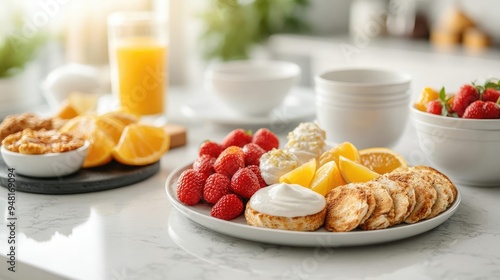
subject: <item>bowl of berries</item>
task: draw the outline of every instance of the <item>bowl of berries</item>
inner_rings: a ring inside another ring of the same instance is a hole
[[[427,160],[441,169],[460,184],[476,186],[497,186],[500,181],[500,175],[497,164],[500,157],[500,107],[500,80],[489,80],[481,85],[473,83],[463,85],[455,94],[448,94],[443,87],[439,92],[431,88],[424,88],[417,102],[411,105],[410,116],[417,133],[419,144]]]

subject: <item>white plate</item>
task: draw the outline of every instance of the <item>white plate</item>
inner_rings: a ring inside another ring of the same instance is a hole
[[[269,125],[278,122],[298,122],[312,119],[315,115],[315,97],[313,89],[303,88],[293,88],[289,95],[285,98],[284,102],[267,116],[257,117],[242,116],[232,110],[219,102],[215,97],[211,98],[207,96],[199,98],[181,107],[181,113],[187,118],[224,125]]]
[[[211,207],[207,204],[201,204],[194,206],[187,206],[181,203],[177,200],[176,189],[177,180],[181,173],[193,165],[190,164],[173,171],[166,180],[166,190],[169,200],[173,206],[189,219],[216,232],[243,239],[260,242],[280,245],[299,246],[329,246],[333,247],[350,246],[356,246],[383,243],[403,239],[423,233],[436,227],[444,222],[456,212],[461,200],[461,194],[457,188],[457,197],[454,203],[447,210],[436,217],[413,224],[402,224],[385,229],[370,231],[355,230],[350,232],[337,233],[327,231],[323,228],[313,232],[301,232],[261,228],[247,225],[245,218],[242,216],[234,220],[230,221],[221,220],[210,216],[210,211]]]

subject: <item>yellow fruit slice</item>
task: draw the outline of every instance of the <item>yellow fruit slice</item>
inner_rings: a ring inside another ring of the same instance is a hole
[[[119,142],[112,152],[114,159],[123,164],[130,165],[145,165],[153,163],[159,160],[164,153],[168,151],[170,143],[170,137],[163,128],[136,123],[128,125],[123,132]]]
[[[400,167],[407,167],[408,165],[405,159],[398,153],[387,148],[369,148],[360,151],[361,160],[361,164],[362,164],[371,170],[379,174],[383,174],[388,173]]]
[[[380,175],[379,174],[362,165],[344,157],[340,155],[339,161],[340,165],[339,165],[342,176],[347,183],[367,182],[376,178]]]
[[[334,188],[342,185],[346,184],[334,160],[326,163],[317,170],[314,176],[310,185],[310,189],[324,196]]]
[[[121,136],[126,126],[120,121],[110,116],[101,116],[96,118],[96,123],[99,128],[114,140],[115,146],[119,141]]]
[[[439,98],[439,93],[435,90],[431,88],[427,87],[425,87],[422,91],[422,92],[415,106],[418,110],[425,112],[427,111],[426,107],[428,102],[435,100]]]
[[[114,112],[109,112],[102,115],[102,117],[108,117],[116,119],[116,120],[121,122],[125,126],[126,126],[133,123],[137,123],[140,119],[137,115],[123,111],[112,111]]]
[[[68,97],[68,101],[69,105],[71,105],[78,114],[79,115],[89,112],[94,111],[96,109],[99,96],[98,94],[93,93],[71,92]]]
[[[348,142],[344,142],[344,143],[339,144],[333,148],[324,152],[320,157],[319,161],[319,165],[321,166],[330,161],[335,161],[336,164],[339,165],[339,157],[342,156],[356,162],[360,162],[360,155],[357,149],[352,143]]]
[[[65,102],[61,107],[59,110],[59,112],[54,116],[56,117],[67,120],[67,119],[71,119],[79,115],[78,113],[73,106],[70,105],[69,102]]]
[[[316,170],[317,162],[315,158],[309,161],[294,169],[283,175],[279,178],[279,182],[282,183],[297,184],[302,186],[308,188],[315,174]]]
[[[76,117],[68,121],[60,130],[62,132],[70,133],[78,137],[84,138],[90,142],[90,146],[85,160],[83,166],[84,168],[100,166],[112,161],[112,151],[115,144],[109,136],[98,127],[97,122],[97,117],[93,115],[85,115]]]

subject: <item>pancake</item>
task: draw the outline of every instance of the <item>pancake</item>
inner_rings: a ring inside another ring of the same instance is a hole
[[[354,229],[358,226],[369,210],[368,197],[367,192],[356,184],[349,184],[332,189],[326,196],[327,206],[326,205],[327,211],[325,221],[325,228],[330,231],[339,232],[346,232]]]
[[[322,210],[315,214],[305,216],[293,217],[287,217],[275,216],[267,214],[262,213],[252,208],[249,202],[246,205],[246,209],[244,214],[247,222],[249,225],[266,228],[286,230],[299,231],[315,231],[323,225],[325,219],[326,211],[326,207]]]
[[[388,173],[376,179],[381,184],[388,189],[394,204],[394,217],[391,221],[391,226],[398,224],[402,222],[408,217],[415,207],[416,201],[414,188],[410,185],[401,180],[399,180],[398,173]]]
[[[389,227],[391,224],[391,222],[394,218],[394,206],[393,201],[389,192],[380,182],[371,181],[364,184],[369,188],[370,188],[375,198],[376,206],[373,212],[370,217],[358,226],[364,230],[370,230],[383,229]]]

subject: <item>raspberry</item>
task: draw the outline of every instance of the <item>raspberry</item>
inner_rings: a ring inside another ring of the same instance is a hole
[[[239,128],[241,129],[236,129],[232,131],[222,140],[221,145],[224,149],[229,148],[227,147],[234,146],[243,147],[244,145],[252,142],[252,136],[250,131],[246,132],[243,129]]]
[[[180,174],[177,184],[177,196],[179,201],[187,205],[194,205],[199,203],[202,197],[203,191],[203,187],[202,180],[201,176],[199,172],[193,169],[188,169]]]
[[[234,175],[231,180],[231,190],[235,193],[239,195],[243,198],[249,199],[259,188],[260,190],[260,185],[257,177],[255,173],[251,169],[245,168],[240,168]]]
[[[211,141],[205,141],[200,145],[199,152],[199,156],[206,154],[211,156],[212,157],[217,158],[223,150],[222,146],[215,142]]]
[[[245,167],[245,159],[244,154],[241,148],[236,146],[231,146],[224,150],[219,156],[216,160],[214,164],[214,170],[218,173],[220,173],[230,178],[233,176],[238,169]]]
[[[247,166],[247,168],[253,171],[256,176],[257,176],[260,188],[266,187],[267,185],[267,184],[263,178],[261,174],[260,169],[258,165],[251,165]]]
[[[260,165],[260,158],[266,151],[263,149],[258,145],[254,143],[250,143],[245,145],[242,149],[245,155],[245,163],[247,166],[250,165]]]
[[[203,191],[203,197],[206,202],[214,204],[217,203],[220,198],[230,193],[230,182],[229,178],[224,175],[218,173],[214,173],[208,177],[205,183]]]
[[[231,220],[238,217],[243,211],[244,207],[242,200],[238,196],[234,194],[228,194],[219,199],[219,201],[211,208],[211,216],[220,219],[227,220]]]
[[[462,117],[467,107],[472,103],[477,100],[479,100],[479,94],[477,89],[472,85],[466,84],[461,87],[457,94],[454,96],[452,104],[452,110],[457,113],[459,117]]]
[[[209,176],[215,172],[214,168],[213,167],[216,160],[215,158],[210,156],[211,155],[203,154],[196,159],[193,164],[193,169],[198,171],[202,176],[203,181],[205,181]]]
[[[260,128],[262,129],[257,130],[253,136],[252,141],[252,143],[254,143],[258,145],[266,151],[266,152],[271,150],[274,148],[279,148],[279,140],[277,136],[272,132],[269,130],[265,128]]]

